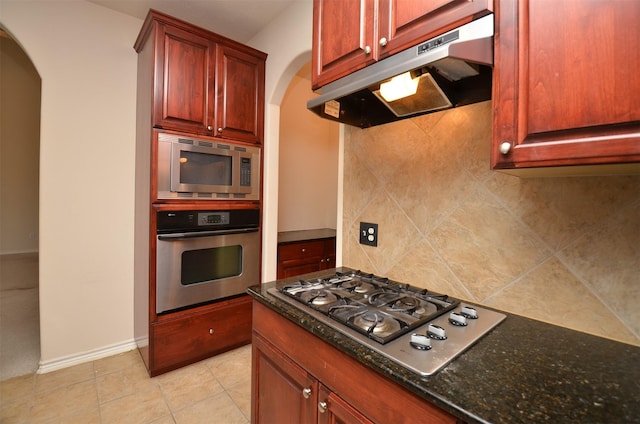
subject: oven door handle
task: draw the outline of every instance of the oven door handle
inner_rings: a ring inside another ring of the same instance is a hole
[[[163,241],[176,241],[186,239],[206,237],[211,237],[228,235],[239,234],[246,234],[256,232],[258,232],[259,228],[248,228],[244,229],[221,230],[213,231],[194,232],[186,233],[175,233],[164,235],[158,235],[158,240]]]

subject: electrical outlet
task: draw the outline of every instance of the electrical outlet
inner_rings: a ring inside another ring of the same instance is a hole
[[[359,240],[360,244],[362,244],[376,247],[378,242],[378,224],[372,223],[360,222],[360,235]]]

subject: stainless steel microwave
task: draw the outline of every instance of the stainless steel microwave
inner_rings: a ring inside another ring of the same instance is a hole
[[[189,199],[214,200],[218,199],[235,200],[260,200],[260,148],[227,141],[215,141],[160,132],[158,136],[158,157],[157,180],[158,199]]]

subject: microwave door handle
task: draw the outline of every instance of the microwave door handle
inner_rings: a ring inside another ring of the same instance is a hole
[[[221,230],[211,231],[196,232],[184,233],[176,233],[164,235],[158,235],[158,240],[165,241],[174,241],[186,239],[206,237],[211,237],[227,235],[240,234],[246,234],[256,232],[258,231],[258,228],[248,228],[244,229]]]

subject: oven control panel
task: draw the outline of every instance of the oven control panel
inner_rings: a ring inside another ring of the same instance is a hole
[[[229,212],[202,212],[198,213],[198,217],[197,221],[199,226],[224,225],[229,225]]]

